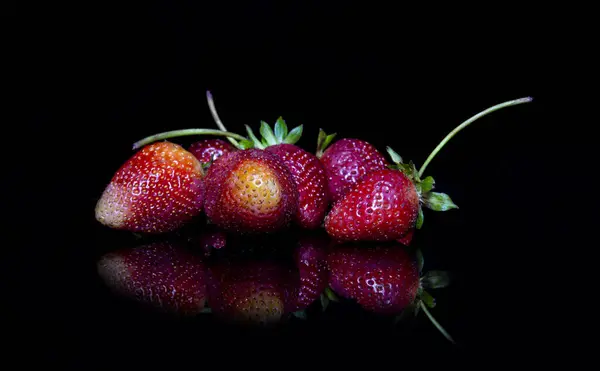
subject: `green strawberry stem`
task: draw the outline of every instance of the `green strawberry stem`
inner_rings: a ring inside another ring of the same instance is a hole
[[[447,135],[438,145],[431,153],[422,166],[418,174],[421,178],[425,170],[431,161],[450,139],[456,135],[460,131],[478,119],[488,114],[503,108],[520,104],[530,102],[534,99],[531,97],[522,98],[501,103],[494,106],[490,107],[483,111],[473,116],[458,126]]]
[[[223,131],[219,130],[209,129],[198,128],[194,129],[184,129],[165,132],[149,136],[133,144],[133,150],[138,149],[146,145],[156,141],[177,137],[185,136],[198,135],[205,135],[222,136],[235,138],[241,140],[247,140],[247,138],[237,134]]]
[[[453,344],[457,345],[456,344],[452,337],[449,334],[437,321],[429,311],[426,306],[421,299],[420,301],[419,299],[419,305],[420,307],[425,313],[429,319],[437,329],[441,332],[443,336]]]
[[[210,111],[214,120],[216,124],[222,131],[227,132],[227,130],[222,122],[219,117],[217,112],[211,92],[207,90],[206,95]],[[234,138],[228,137],[227,139],[229,140],[231,144],[235,146],[236,148],[241,149],[240,145]]]

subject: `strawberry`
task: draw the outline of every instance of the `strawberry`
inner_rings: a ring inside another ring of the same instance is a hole
[[[379,314],[388,315],[406,314],[405,310],[417,314],[419,309],[423,309],[434,324],[449,341],[454,342],[450,336],[433,318],[425,306],[434,307],[436,302],[423,288],[435,289],[445,287],[449,281],[448,276],[445,272],[430,271],[420,279],[420,275],[423,265],[422,255],[413,256],[407,252],[403,246],[396,243],[361,246],[350,244],[337,245],[328,252],[327,261],[329,272],[329,284],[332,290],[342,296],[356,301],[361,307],[368,311]]]
[[[329,235],[338,240],[363,240],[386,241],[398,239],[407,234],[415,225],[419,210],[419,195],[415,186],[409,177],[399,171],[388,169],[383,169],[369,173],[341,199],[335,204],[325,220],[325,228]]]
[[[114,175],[96,205],[95,216],[100,223],[111,228],[136,232],[159,233],[172,231],[179,228],[194,217],[201,213],[204,197],[203,169],[196,157],[179,145],[169,142],[159,142],[144,147],[123,164]]]
[[[212,313],[222,319],[243,324],[256,325],[273,325],[287,319],[287,315],[295,308],[297,299],[297,290],[292,272],[280,264],[273,261],[261,260],[226,260],[209,266],[208,282],[209,302]]]
[[[131,249],[126,249],[106,254],[100,258],[97,264],[98,273],[108,287],[118,294],[152,306],[164,311],[180,314],[195,314],[203,311],[206,301],[206,270],[202,261],[196,256],[180,248],[169,242],[161,242],[141,246]]]
[[[259,129],[263,140],[258,140],[250,127],[246,126],[251,142],[242,144],[246,147],[252,146],[256,148],[263,149],[275,155],[281,160],[291,173],[298,192],[297,205],[297,210],[294,221],[299,226],[306,229],[315,229],[321,226],[329,203],[326,173],[318,158],[295,144],[301,137],[303,126],[298,126],[289,132],[285,121],[281,117],[276,121],[273,131],[266,122],[262,121]]]
[[[231,152],[237,149],[229,143],[223,140],[219,139],[208,139],[195,142],[187,149],[191,153],[203,164],[209,164],[215,161],[224,154]]]
[[[297,191],[290,172],[274,154],[258,149],[249,149],[225,154],[208,169],[206,177],[206,189],[205,212],[211,222],[227,231],[242,233],[264,233],[278,231],[287,226],[297,211]]]
[[[383,155],[371,144],[363,140],[358,139],[346,138],[336,141],[329,147],[324,150],[333,138],[334,134],[328,136],[321,130],[319,136],[319,142],[317,151],[317,155],[324,167],[328,177],[328,185],[330,197],[332,202],[336,202],[358,182],[362,177],[371,172],[386,168],[387,162]]]
[[[304,236],[300,237],[297,248],[294,252],[294,258],[299,271],[300,285],[298,295],[297,307],[296,310],[304,310],[319,298],[327,286],[328,282],[328,274],[326,260],[326,249],[327,241],[319,237],[321,236]]]

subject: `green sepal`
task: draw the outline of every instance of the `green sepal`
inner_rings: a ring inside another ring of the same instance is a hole
[[[265,146],[266,147],[270,145],[275,145],[279,143],[276,138],[274,133],[270,126],[264,121],[261,121],[260,129],[260,133],[262,136],[263,140],[262,142]]]
[[[421,279],[422,287],[430,289],[437,289],[447,287],[450,283],[450,276],[448,272],[442,271],[433,270],[427,272]]]
[[[307,315],[305,311],[303,310],[299,311],[297,311],[292,313],[293,316],[300,319],[305,320],[307,319]]]
[[[303,125],[300,125],[295,128],[289,132],[289,133],[283,141],[283,143],[292,144],[293,144],[297,143],[300,139],[302,135],[303,129]]]
[[[262,149],[266,148],[261,142],[254,134],[250,126],[246,125],[245,125],[248,135],[254,146],[254,148]]]
[[[132,232],[133,237],[134,235],[135,240],[138,240],[143,238],[143,235],[139,233],[135,232]]]
[[[419,249],[417,249],[415,253],[417,264],[418,272],[420,275],[422,271],[424,266],[424,257],[422,251]]]
[[[326,294],[322,293],[320,296],[321,307],[323,312],[326,311],[327,308],[330,302]]]
[[[435,186],[435,182],[433,178],[434,177],[428,176],[419,183],[420,184],[421,192],[424,193],[430,192],[434,187]]]
[[[209,307],[203,307],[205,308],[201,309],[200,313],[203,314],[212,314],[212,309]]]
[[[326,287],[324,291],[324,293],[330,301],[338,302],[339,300],[339,299],[332,289],[330,287]]]
[[[426,291],[422,289],[421,289],[419,294],[420,300],[422,300],[425,305],[430,308],[434,308],[436,304],[435,299]]]
[[[282,143],[285,138],[286,138],[288,134],[288,130],[287,125],[283,119],[282,117],[279,117],[276,122],[274,126],[274,134],[277,141],[277,143]]]
[[[325,150],[328,146],[333,140],[337,134],[337,133],[330,134],[328,135],[321,129],[319,129],[317,144],[316,156],[319,158],[322,156]]]
[[[240,146],[242,150],[249,149],[254,147],[254,143],[250,140],[244,140],[239,142],[239,146]]]
[[[447,194],[435,192],[427,192],[423,196],[424,205],[430,209],[436,211],[446,211],[454,208],[458,209],[458,206],[454,204],[450,197]]]
[[[399,164],[403,163],[402,157],[390,147],[388,146],[387,145],[386,149],[392,160],[395,164]]]
[[[417,219],[415,227],[417,229],[421,229],[422,226],[424,221],[424,217],[423,210],[421,206],[419,206],[418,212]]]

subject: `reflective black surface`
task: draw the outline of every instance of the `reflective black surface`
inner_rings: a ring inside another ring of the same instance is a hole
[[[425,227],[416,233],[413,244],[424,252],[427,269],[453,272],[451,285],[435,292],[434,316],[464,349],[493,350],[496,344],[508,345],[522,329],[523,316],[536,319],[536,310],[520,311],[532,294],[523,287],[533,249],[551,250],[557,242],[540,241],[548,230],[562,231],[561,221],[548,216],[565,201],[547,202],[550,179],[541,175],[553,153],[541,147],[550,134],[540,128],[545,96],[542,75],[534,67],[543,44],[504,36],[528,34],[534,30],[525,20],[529,10],[504,15],[510,20],[497,23],[466,14],[451,17],[425,9],[408,10],[403,14],[362,6],[276,5],[268,1],[238,5],[160,2],[141,6],[118,4],[55,6],[33,9],[23,33],[31,42],[26,67],[31,137],[16,147],[30,155],[11,157],[16,173],[6,194],[15,211],[4,217],[22,224],[15,247],[19,272],[11,276],[9,301],[15,305],[26,346],[61,360],[116,363],[120,357],[152,364],[152,357],[174,359],[202,357],[259,364],[256,354],[293,354],[293,360],[316,358],[327,348],[330,359],[363,358],[381,360],[400,351],[457,352],[422,315],[393,327],[389,318],[377,316],[350,302],[331,303],[324,313],[317,303],[307,311],[307,320],[291,318],[287,326],[262,329],[234,326],[209,315],[174,316],[112,293],[98,274],[97,263],[105,253],[142,246],[149,241],[103,227],[94,220],[94,205],[113,173],[132,154],[131,145],[142,137],[162,131],[191,127],[215,127],[204,98],[205,90],[211,89],[224,124],[233,132],[243,133],[245,123],[257,128],[260,120],[272,122],[281,114],[291,126],[305,124],[300,146],[314,152],[319,127],[343,137],[360,137],[384,152],[387,145],[418,166],[446,134],[464,120],[487,107],[514,98],[534,96],[534,103],[494,113],[455,136],[428,168],[440,191],[450,194],[460,209],[445,213],[425,212]],[[294,269],[292,253],[303,233],[299,231],[257,242]],[[194,241],[196,230],[160,237],[180,241],[201,259],[222,258],[227,247],[207,258],[202,242]],[[182,138],[176,142],[187,145],[196,138]],[[253,358],[241,356],[251,350]]]

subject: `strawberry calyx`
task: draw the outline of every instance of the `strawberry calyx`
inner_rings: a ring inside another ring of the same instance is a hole
[[[328,286],[324,290],[322,294],[320,295],[320,299],[322,311],[326,310],[330,302],[339,302],[339,299],[332,289]]]
[[[400,171],[410,179],[415,186],[419,199],[419,205],[418,214],[415,226],[416,229],[420,229],[423,224],[423,206],[435,211],[447,211],[458,207],[446,193],[432,192],[435,186],[435,182],[433,177],[429,176],[423,179],[420,178],[420,174],[413,162],[404,163],[401,156],[389,146],[386,149],[393,163],[387,166],[391,169]]]
[[[317,142],[317,146],[315,154],[317,158],[321,158],[323,155],[325,150],[333,140],[336,137],[337,133],[330,134],[326,134],[324,130],[319,128],[319,132]]]
[[[303,130],[303,125],[300,125],[288,132],[288,128],[285,120],[281,117],[279,117],[274,125],[273,130],[265,121],[261,121],[261,125],[259,131],[261,136],[260,140],[256,137],[250,126],[245,125],[250,140],[241,141],[240,145],[243,149],[254,148],[261,149],[280,144],[296,144],[301,138]]]

